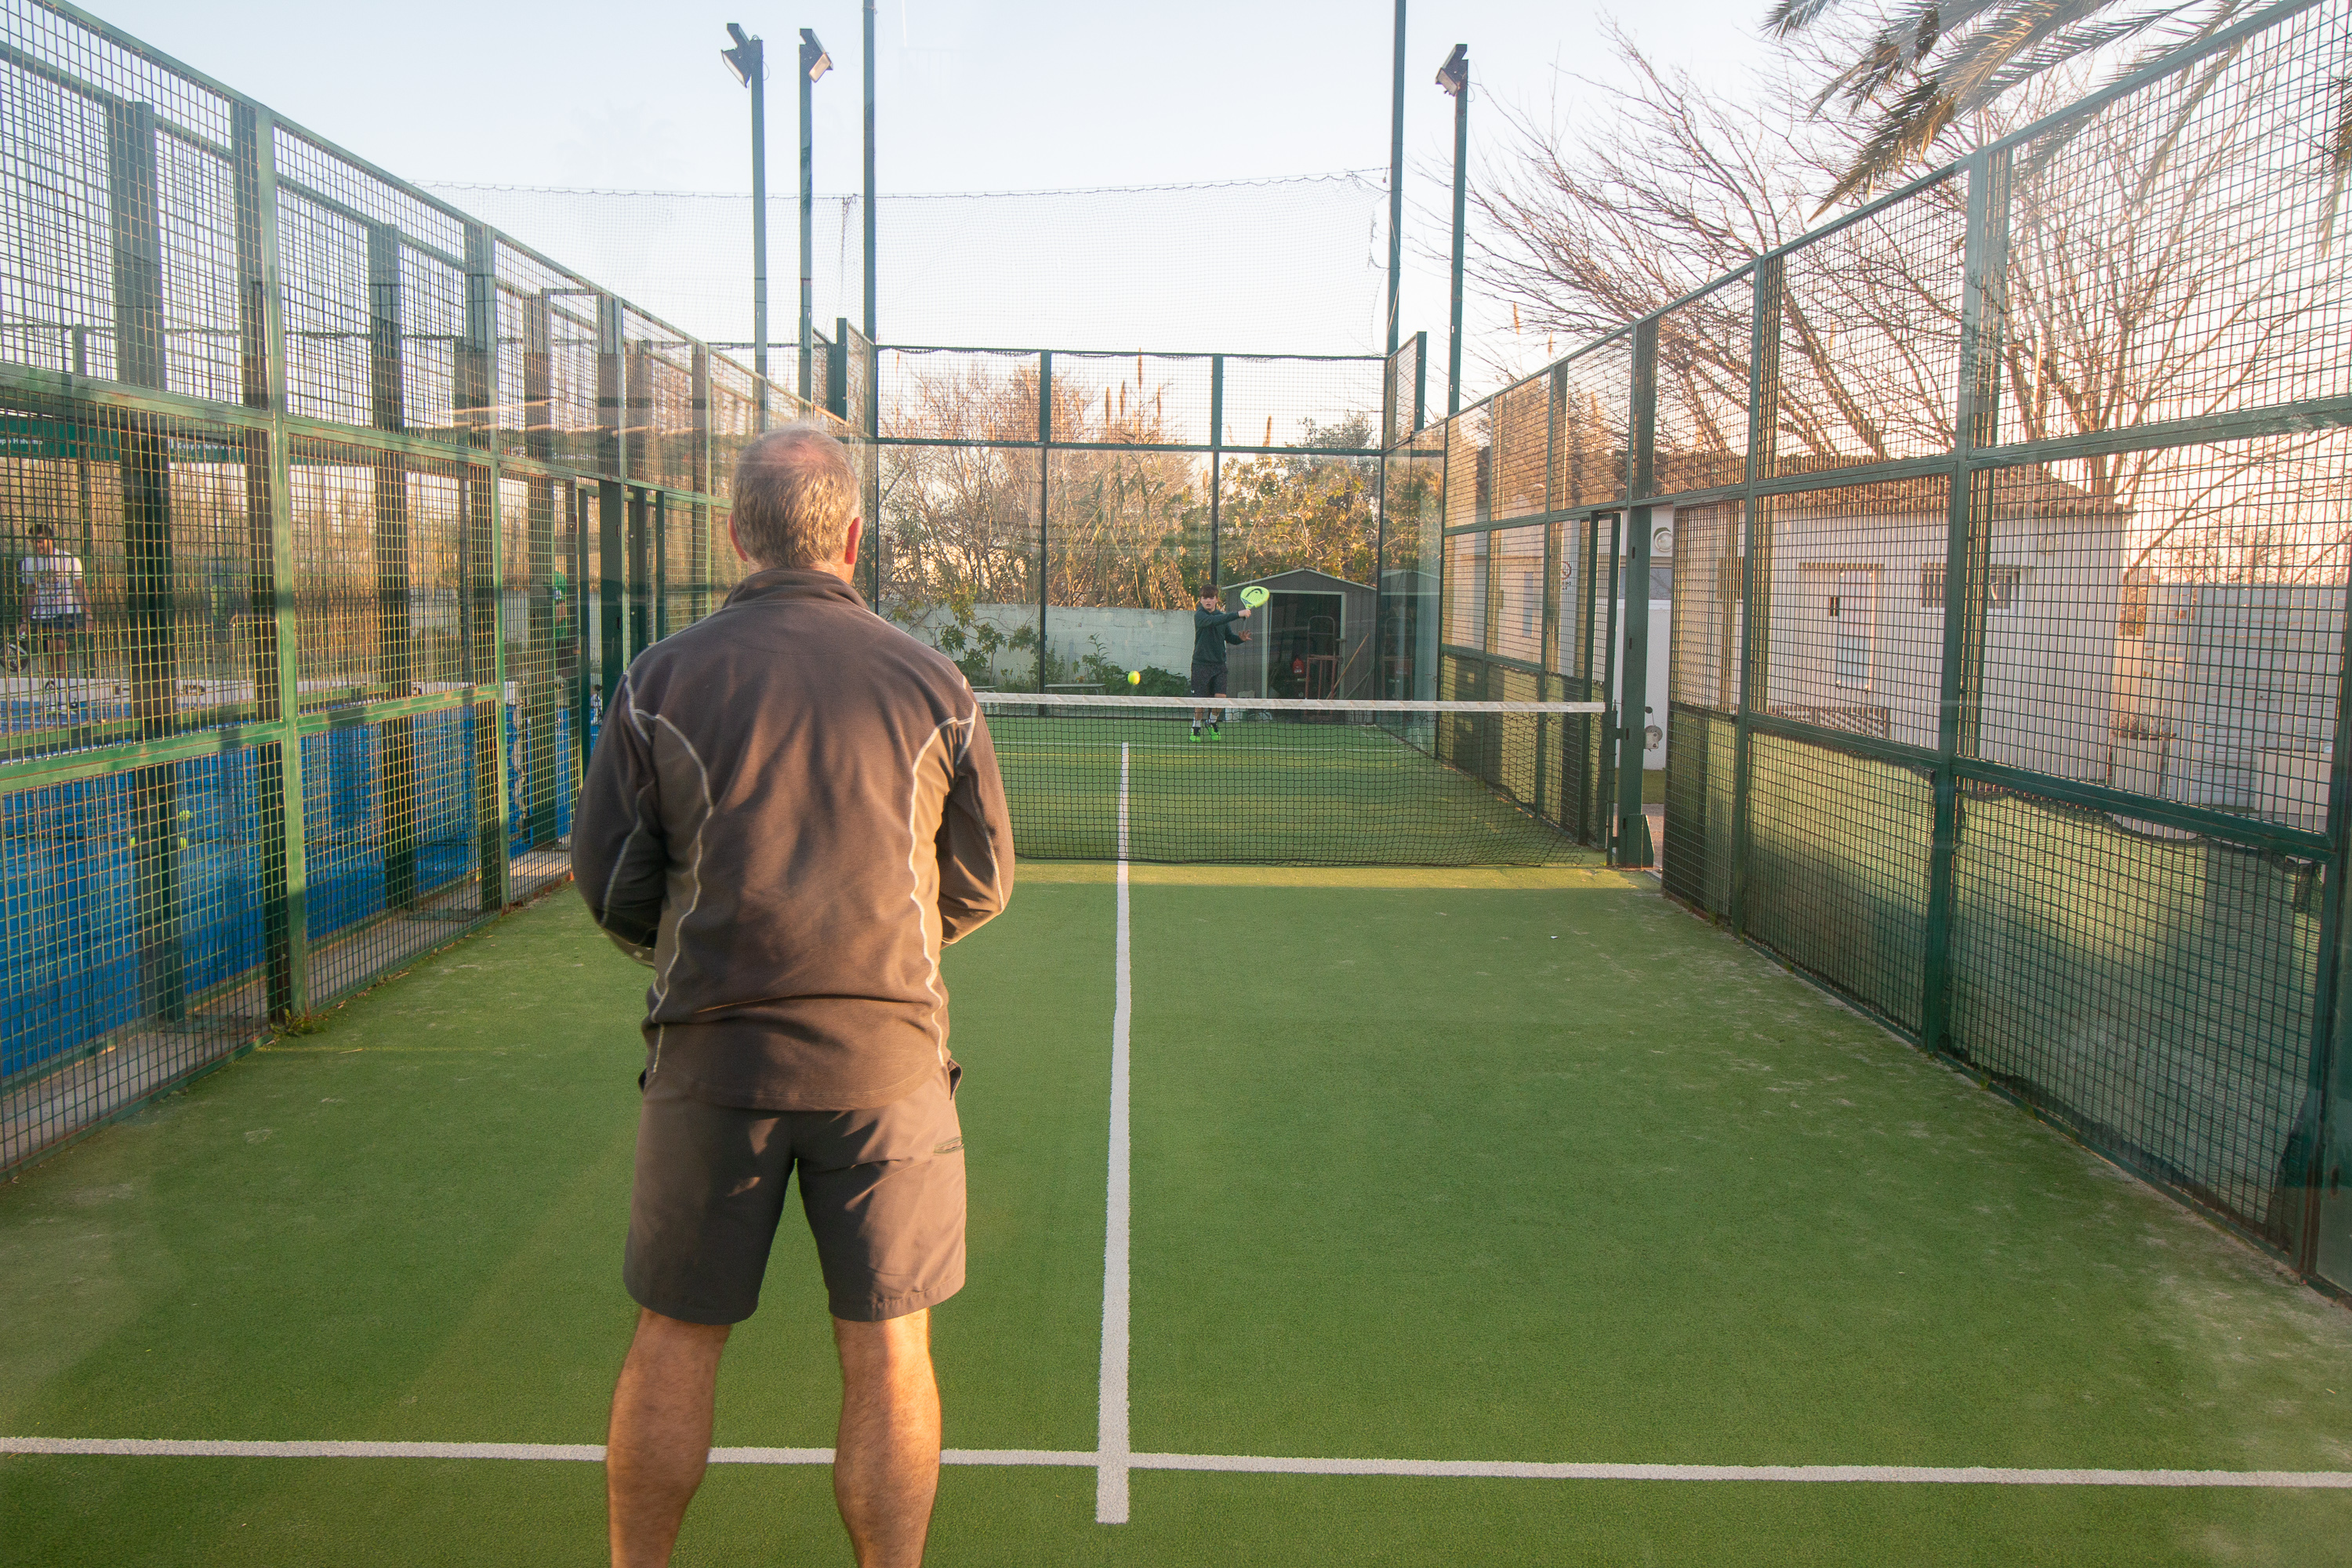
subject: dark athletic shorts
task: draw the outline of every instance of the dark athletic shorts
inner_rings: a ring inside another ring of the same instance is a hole
[[[1195,699],[1227,695],[1228,667],[1224,665],[1196,662],[1191,666],[1190,695]]]
[[[75,614],[45,617],[32,617],[30,621],[31,635],[37,637],[59,637],[78,634],[83,629],[85,618],[82,614]]]
[[[787,1112],[705,1105],[656,1074],[641,1111],[624,1279],[631,1297],[652,1311],[691,1323],[733,1324],[753,1314],[793,1171],[799,1170],[803,1206],[816,1245],[834,1318],[873,1322],[913,1313],[950,1298],[963,1286],[965,1271],[965,1163],[954,1097],[961,1068],[950,1064],[918,1089],[885,1108],[860,1110]]]

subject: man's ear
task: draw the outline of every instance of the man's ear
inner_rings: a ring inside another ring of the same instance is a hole
[[[728,535],[730,542],[739,557],[744,563],[757,567],[757,563],[752,559],[741,544],[736,527],[734,516],[730,511],[728,521]]]
[[[846,530],[844,552],[841,559],[844,564],[854,566],[857,561],[862,534],[863,521],[861,518],[853,518]]]

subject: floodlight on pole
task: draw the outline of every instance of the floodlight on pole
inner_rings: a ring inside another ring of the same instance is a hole
[[[805,400],[814,401],[813,356],[813,85],[831,68],[832,61],[811,28],[800,28],[800,240],[801,282],[799,335],[799,395]]]
[[[1457,44],[1437,72],[1435,82],[1455,100],[1455,141],[1454,179],[1454,214],[1451,281],[1451,339],[1449,350],[1448,415],[1459,413],[1461,399],[1461,363],[1463,332],[1465,188],[1469,88],[1466,44]]]
[[[728,23],[726,28],[735,46],[721,52],[723,61],[751,93],[751,118],[754,370],[760,379],[757,395],[760,428],[765,429],[767,414],[768,335],[764,104],[764,46],[760,37],[748,35],[737,23]]]

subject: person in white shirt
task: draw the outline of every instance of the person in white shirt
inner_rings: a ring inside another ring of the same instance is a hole
[[[89,607],[79,558],[59,549],[50,525],[37,522],[29,531],[35,553],[23,557],[19,563],[21,628],[37,676],[44,657],[54,657],[58,677],[69,679],[75,645],[86,627]]]

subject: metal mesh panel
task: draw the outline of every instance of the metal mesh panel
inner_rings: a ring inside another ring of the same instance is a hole
[[[1666,892],[1719,918],[1729,914],[1733,848],[1732,830],[1737,735],[1735,723],[1719,714],[1677,702],[1673,709],[1667,741],[1665,831],[1661,858],[1661,879]]]
[[[1786,257],[1778,310],[1767,330],[1777,334],[1778,422],[1772,473],[1783,476],[1922,456],[1948,449],[1959,353],[1961,292],[1966,227],[1964,186],[1949,179],[1809,243]]]
[[[0,676],[0,755],[19,756],[78,750],[147,734],[196,728],[236,715],[252,701],[251,674],[241,636],[250,605],[251,542],[247,511],[249,456],[267,470],[268,441],[225,427],[89,405],[26,399],[0,407],[0,504],[5,504],[9,638]]]
[[[1223,444],[1229,447],[1302,447],[1376,450],[1383,400],[1381,362],[1360,358],[1324,360],[1293,357],[1258,357],[1223,355]]]
[[[2346,569],[2342,476],[2352,468],[2352,438],[2332,433],[2169,448],[2113,459],[1997,470],[1990,493],[1979,753],[1988,759],[2318,831],[2325,824],[2343,645]]]
[[[895,438],[952,439],[1004,442],[1035,442],[1038,438],[1038,356],[1034,353],[885,348],[878,351],[877,383],[882,435]]]
[[[1740,278],[1660,316],[1657,337],[1654,494],[1670,494],[1736,485],[1745,478],[1748,449],[1753,294],[1748,279]]]
[[[403,960],[446,942],[483,917],[476,872],[473,778],[475,708],[467,707],[333,729],[304,738],[305,880],[313,996],[324,1000],[361,985]]]
[[[1888,484],[1843,487],[1773,499],[1765,513],[1770,535],[1768,708],[1772,715],[1832,729],[1929,748],[1937,743],[1943,616],[1922,598],[1946,552],[1948,479],[1937,477]]]
[[[1382,447],[1391,448],[1404,445],[1421,428],[1422,365],[1423,340],[1417,337],[1402,342],[1384,364],[1383,401],[1385,416]]]
[[[1932,786],[1924,772],[1773,736],[1751,736],[1747,921],[1755,936],[1794,963],[1907,1028],[1918,1028],[1925,958],[1928,854],[1932,832]]]
[[[1966,795],[1955,863],[1953,1048],[1967,1060],[2100,1147],[2219,1207],[2255,1231],[2278,1234],[2277,1189],[2302,1184],[2300,1169],[2283,1170],[2307,1106],[2323,879],[2318,863],[2175,833],[2149,836],[2097,813],[2026,795],[1975,790]]]
[[[1057,442],[1156,445],[1211,445],[1212,361],[1206,356],[1056,353],[1054,356],[1054,437]]]
[[[1736,501],[1678,509],[1675,514],[1675,577],[1671,620],[1672,652],[1670,693],[1673,703],[1728,712],[1739,708],[1744,658],[1746,565],[1741,504]]]
[[[1444,596],[1442,643],[1448,647],[1484,650],[1486,640],[1490,544],[1491,535],[1484,532],[1446,535],[1444,544]]]
[[[1622,338],[1598,344],[1557,367],[1559,414],[1553,449],[1552,506],[1569,509],[1619,500],[1625,495],[1633,359],[1631,340]]]
[[[1548,510],[1549,449],[1551,399],[1549,378],[1539,378],[1502,392],[1492,403],[1492,442],[1489,515],[1497,521],[1536,514]]]
[[[1381,695],[1398,700],[1434,697],[1444,511],[1444,450],[1442,428],[1421,432],[1409,446],[1386,458],[1382,497],[1381,612],[1384,619],[1380,649]]]
[[[2343,345],[2352,327],[2352,283],[2341,263],[2343,177],[2335,162],[2342,85],[2352,66],[2352,16],[2340,6],[2317,6],[2221,55],[2152,85],[2016,152],[2009,214],[2001,440],[2037,440],[2346,394],[2352,383]]]
[[[887,447],[881,455],[884,584],[879,611],[956,659],[976,687],[1034,690],[1037,684],[1036,611],[1043,584],[1038,531],[1039,452],[1035,447],[944,445]]]
[[[1490,521],[1491,481],[1490,405],[1482,403],[1446,421],[1441,427],[1445,444],[1444,525],[1449,529],[1466,527]]]
[[[1488,574],[1492,620],[1492,652],[1506,658],[1539,665],[1544,654],[1546,584],[1546,529],[1538,526],[1496,530],[1491,536]],[[1532,697],[1508,700],[1534,700]]]
[[[375,403],[371,377],[372,332],[369,308],[369,236],[363,226],[286,189],[279,190],[278,216],[288,369],[287,406],[291,413],[362,426],[373,426]]]
[[[1185,454],[1095,449],[1055,452],[1050,460],[1048,479],[1049,601],[1053,605],[1116,607],[1189,616],[1194,598],[1209,582],[1208,462]],[[1152,637],[1159,622],[1137,616],[1126,629],[1165,655],[1147,662],[1181,670],[1190,648],[1190,629]],[[1062,656],[1072,662],[1081,657],[1075,643]],[[1092,631],[1111,631],[1107,621]]]
[[[572,611],[564,565],[571,550],[569,482],[537,478],[500,481],[501,578],[498,618],[507,679],[502,704],[507,730],[509,851],[512,860],[511,893],[522,896],[562,874],[577,762],[569,691],[569,647]]]
[[[283,826],[262,785],[261,752],[247,747],[208,757],[0,795],[0,933],[11,958],[0,973],[0,1168],[7,1168],[224,1058],[264,1024],[267,999],[253,980],[269,921],[259,877],[263,845]]]

